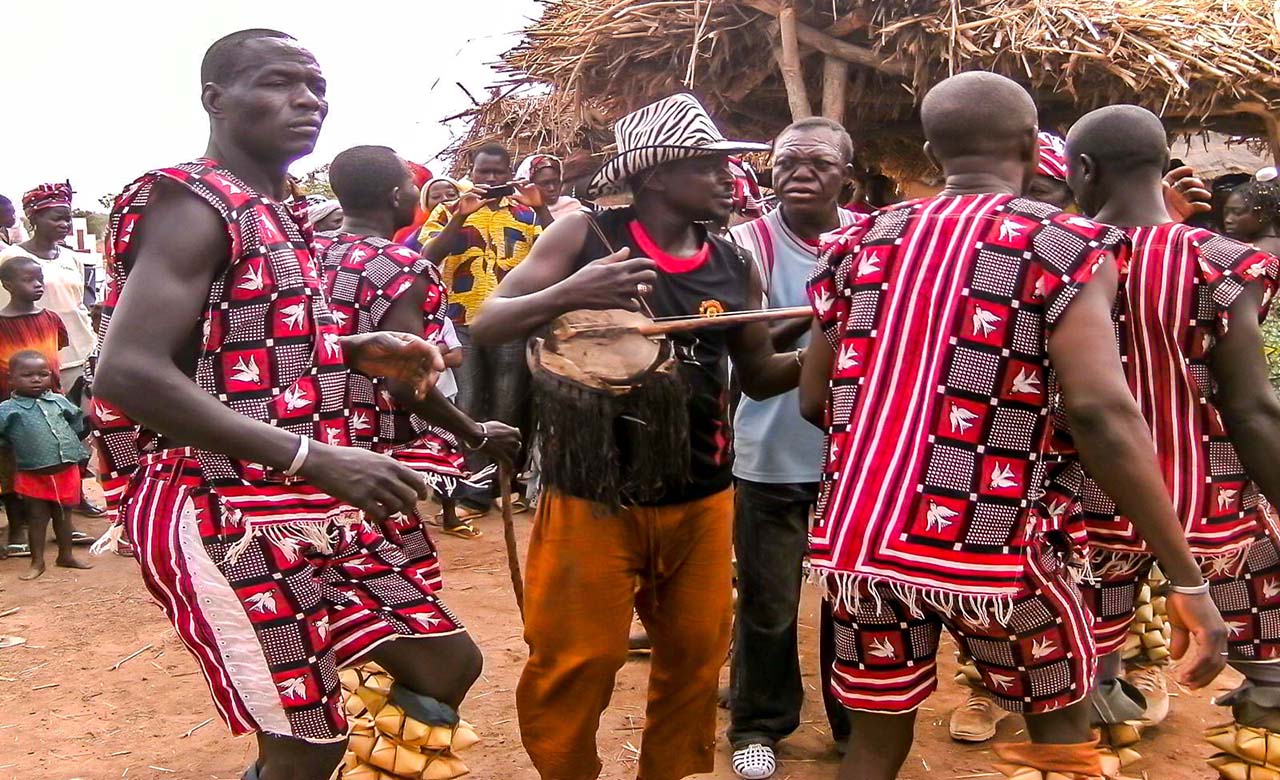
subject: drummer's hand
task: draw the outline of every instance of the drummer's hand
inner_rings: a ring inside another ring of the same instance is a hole
[[[1206,213],[1212,210],[1212,195],[1202,179],[1198,178],[1190,166],[1182,166],[1168,172],[1163,179],[1163,190],[1166,207],[1172,219],[1183,221],[1196,214]]]
[[[432,389],[445,366],[438,347],[417,336],[405,333],[380,331],[372,333],[348,336],[341,339],[346,365],[368,376],[392,378],[413,386],[415,397],[421,399]]]
[[[640,301],[651,289],[657,278],[657,265],[649,258],[630,258],[629,248],[624,248],[587,264],[566,280],[567,296],[574,308],[599,310],[608,309],[621,309],[636,311],[640,310]]]
[[[1208,593],[1197,595],[1187,595],[1169,592],[1166,603],[1171,628],[1171,656],[1179,661],[1177,677],[1180,683],[1192,689],[1205,687],[1224,669],[1226,657],[1228,630],[1217,608]]]
[[[522,439],[519,429],[496,420],[490,420],[476,425],[477,429],[465,444],[472,447],[478,446],[479,451],[490,458],[508,464],[513,464],[520,450]]]

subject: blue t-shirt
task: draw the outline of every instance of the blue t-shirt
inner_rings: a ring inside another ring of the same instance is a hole
[[[823,432],[802,418],[799,411],[799,389],[762,401],[756,401],[744,396],[739,404],[734,421],[735,455],[733,474],[740,479],[771,484],[819,482],[823,466]],[[730,232],[734,241],[750,251],[754,257],[764,285],[767,308],[808,306],[806,283],[817,262],[819,248],[799,237],[785,225],[780,207],[755,220],[732,228]],[[840,209],[841,227],[852,223],[855,215]],[[808,345],[807,334],[797,343],[796,348]]]

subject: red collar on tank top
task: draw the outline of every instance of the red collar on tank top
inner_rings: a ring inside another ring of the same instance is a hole
[[[710,255],[711,245],[709,241],[704,241],[701,248],[694,255],[687,257],[679,257],[668,254],[660,248],[638,220],[632,220],[628,226],[633,239],[645,256],[653,260],[663,272],[671,274],[687,273],[696,269],[702,265]]]

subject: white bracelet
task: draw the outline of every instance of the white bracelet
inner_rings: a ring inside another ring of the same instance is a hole
[[[1169,588],[1170,591],[1181,595],[1204,595],[1210,593],[1210,583],[1206,580],[1202,580],[1201,584],[1194,586],[1181,586],[1170,583]]]
[[[479,425],[482,435],[481,442],[474,447],[464,441],[463,443],[466,448],[472,451],[477,451],[483,448],[489,441],[489,437],[486,424],[482,422]]]
[[[305,436],[299,436],[299,441],[297,449],[290,465],[283,473],[287,476],[295,476],[305,463],[309,452],[309,438]]]

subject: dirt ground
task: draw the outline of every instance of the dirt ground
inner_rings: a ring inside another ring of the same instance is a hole
[[[158,609],[146,595],[133,560],[106,555],[89,572],[54,569],[37,582],[18,582],[25,559],[0,560],[0,634],[26,637],[26,645],[0,650],[0,780],[103,780],[121,778],[156,780],[238,780],[253,754],[253,740],[231,738],[215,717],[203,680]],[[477,541],[441,538],[448,602],[467,624],[486,655],[486,671],[464,706],[463,715],[476,724],[485,740],[462,755],[477,780],[538,780],[520,745],[514,710],[514,688],[526,654],[506,568],[500,519],[493,515],[479,522],[486,535]],[[1211,751],[1199,736],[1204,726],[1226,720],[1205,693],[1178,692],[1170,718],[1141,748],[1146,758],[1130,772],[1154,780],[1198,780],[1215,774],[1201,760]],[[917,745],[901,774],[902,780],[994,778],[989,750],[953,744],[947,736],[946,715],[963,695],[950,681],[955,665],[944,662],[942,690],[927,703],[918,724]],[[830,743],[816,690],[816,601],[810,592],[804,605],[802,649],[808,695],[802,728],[781,747],[779,780],[826,780],[835,776],[837,757]],[[633,778],[641,730],[647,662],[637,657],[619,675],[612,704],[601,719],[600,746],[606,780]],[[732,778],[727,749],[722,739],[715,773],[701,777]],[[1000,739],[1022,740],[1020,719],[1011,716],[1001,724]],[[516,517],[522,546],[527,538],[531,515]],[[79,527],[96,534],[104,524],[78,519]],[[1225,674],[1216,687],[1226,690],[1235,682]],[[721,736],[727,718],[720,713]]]

